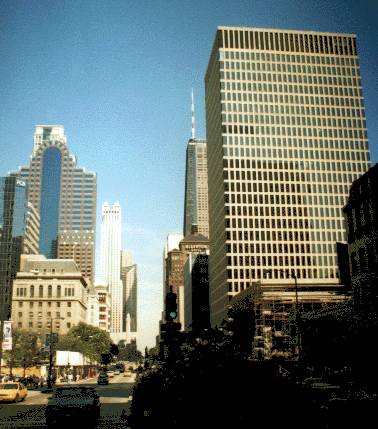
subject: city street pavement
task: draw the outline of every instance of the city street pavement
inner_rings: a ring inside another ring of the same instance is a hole
[[[110,379],[109,385],[97,386],[97,378],[90,379],[69,383],[71,385],[94,385],[100,397],[101,407],[101,416],[96,428],[127,428],[125,417],[129,414],[130,408],[132,389],[134,382],[134,375],[126,378],[121,374]],[[46,428],[44,414],[46,405],[51,393],[45,393],[30,390],[25,400],[17,404],[11,403],[0,403],[0,429],[25,428]]]

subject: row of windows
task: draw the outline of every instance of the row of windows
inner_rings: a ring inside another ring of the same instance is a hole
[[[225,248],[227,254],[239,254],[244,255],[249,254],[262,253],[255,251],[262,248],[254,246],[259,246],[263,243],[257,243],[245,242],[243,243],[226,243],[226,250]],[[319,254],[326,253],[327,247],[327,244],[323,244],[327,241],[333,245],[337,241],[341,242],[345,241],[343,237],[339,238],[335,237],[336,234],[328,232],[323,234],[323,238],[319,239],[319,243],[314,243],[310,246],[318,246],[311,248],[313,253],[316,253],[316,248]],[[264,241],[268,241],[269,242],[264,244],[267,245],[272,241],[270,237],[270,231],[267,231]],[[276,243],[278,246],[287,244],[289,246],[294,246],[297,244],[302,244],[303,240],[299,243]],[[294,247],[289,247],[290,253],[294,253]],[[326,247],[320,247],[325,245]],[[305,235],[308,237],[308,234]],[[312,240],[315,241],[315,239]]]
[[[27,293],[27,288],[21,287],[17,287],[16,292],[16,296],[19,297],[27,296],[34,297],[35,295],[35,289],[34,285],[30,285],[29,290],[29,296]],[[74,288],[69,287],[69,288],[65,287],[67,288],[64,288],[64,296],[74,296]],[[44,292],[45,287],[43,285],[39,285],[38,290],[38,297],[44,297]],[[63,296],[62,295],[62,288],[59,284],[58,286],[57,284],[56,293],[54,296],[59,297]],[[52,288],[53,290],[52,285],[48,285],[47,290],[47,297],[51,297],[53,296]]]
[[[265,103],[294,103],[296,99],[304,99],[305,104],[317,104],[324,105],[319,102],[320,97],[317,95],[325,96],[329,96],[341,98],[348,98],[352,99],[355,97],[354,101],[350,101],[350,104],[345,105],[358,106],[362,106],[363,101],[359,90],[342,86],[338,87],[317,86],[313,88],[313,92],[305,93],[314,95],[303,95],[304,93],[299,91],[289,93],[279,94],[273,92],[273,86],[270,90],[269,84],[258,84],[254,88],[254,84],[251,83],[247,85],[250,92],[255,88],[253,95],[249,96],[249,101]],[[223,82],[226,84],[237,83],[235,82]]]
[[[259,61],[272,63],[273,62],[278,62],[291,63],[295,62],[299,63],[324,64],[338,66],[346,66],[359,67],[359,58],[357,57],[351,58],[339,57],[324,55],[311,56],[307,55],[296,55],[285,53],[252,52],[240,51],[225,51],[219,50],[219,60],[221,61],[225,60],[242,61],[253,61],[257,62]],[[285,70],[289,72],[290,68]]]
[[[28,322],[28,323],[24,325],[21,321],[17,323],[17,327],[21,329],[25,327],[32,328],[42,328],[44,325],[42,322],[37,322],[35,323],[31,321]],[[57,321],[55,324],[56,329],[60,329],[61,325],[61,323]],[[72,325],[71,322],[66,322],[66,328],[69,329],[70,329]],[[48,321],[45,325],[48,329],[50,327],[50,323]]]
[[[357,76],[341,76],[333,69],[324,67],[320,67],[302,66],[303,73],[308,73],[303,75],[289,74],[283,75],[278,73],[252,72],[240,72],[232,71],[222,68],[221,76],[229,80],[247,80],[252,82],[251,89],[261,88],[255,84],[259,83],[274,83],[274,89],[278,89],[281,92],[292,92],[309,93],[313,93],[311,89],[318,86],[343,86],[358,87],[362,86],[361,78]],[[334,70],[334,75],[331,75],[331,70]],[[311,76],[311,68],[314,74]],[[253,71],[256,67],[252,67]]]
[[[289,56],[287,60],[284,56],[274,60],[254,60],[245,62],[236,60],[226,61],[220,61],[219,64],[220,69],[231,71],[246,71],[257,72],[253,75],[260,75],[265,72],[275,76],[285,82],[297,82],[296,79],[304,77],[307,79],[311,79],[320,75],[325,76],[359,77],[359,68],[354,65],[350,66],[342,66],[339,64],[331,65],[324,60],[322,62],[320,56],[318,61],[310,61],[310,57]]]
[[[333,278],[331,279],[339,278],[339,273],[336,267],[329,267],[323,266],[327,268],[303,268],[301,269],[296,267],[295,271],[298,279],[313,279],[326,279]],[[251,280],[256,279],[261,279],[265,278],[264,269],[252,269],[247,272],[243,276],[233,277],[232,274],[233,274],[232,270],[228,270],[227,274],[229,282],[229,291],[239,291],[239,288],[243,282],[243,279],[247,279]],[[271,278],[276,279],[284,279],[285,277],[280,274],[280,269],[275,269]],[[292,269],[293,265],[288,265],[283,267],[283,269]]]
[[[225,228],[240,228],[271,229],[281,228],[286,229],[302,229],[304,228],[309,230],[314,229],[318,229],[337,230],[344,231],[344,223],[342,220],[328,219],[321,219],[317,218],[311,221],[306,219],[286,218],[280,219],[270,218],[266,219],[262,218],[245,218],[243,219],[239,218],[227,219],[226,217],[225,224]]]
[[[241,182],[225,182],[224,187],[225,191],[234,190],[233,186],[236,186],[235,190],[245,192],[246,190],[251,191],[250,185],[244,181],[251,180],[261,182],[269,182],[262,185],[265,192],[284,192],[283,182],[296,182],[314,184],[323,182],[325,185],[328,181],[330,185],[339,182],[339,184],[345,183],[347,184],[352,183],[355,179],[354,175],[350,174],[346,175],[340,175],[334,172],[330,173],[303,172],[299,173],[288,170],[274,171],[264,171],[258,170],[246,171],[242,170],[247,167],[248,169],[250,164],[248,159],[244,164],[244,160],[236,160],[235,165],[233,159],[229,159],[227,164],[227,159],[224,165],[229,165],[227,170],[231,171],[235,168],[234,165],[239,173],[238,177],[243,181]],[[337,193],[337,188],[333,187],[333,192]],[[328,189],[332,190],[332,187]]]
[[[47,307],[52,307],[52,303],[53,304],[58,308],[62,307],[61,306],[61,302],[57,302],[53,303],[51,301],[45,302],[39,301],[38,304],[38,307],[41,308],[46,306],[47,304]],[[34,304],[36,304],[37,306],[37,302],[35,303],[32,301],[30,302],[29,303],[29,308],[34,308]],[[18,305],[20,308],[23,307],[23,301],[19,301]],[[67,303],[66,301],[67,307],[71,307],[72,306],[72,302],[68,301]]]
[[[269,207],[259,206],[240,206],[225,206],[225,212],[226,216],[239,216],[259,217],[261,226],[268,225],[272,222],[272,227],[280,227],[281,223],[273,217],[277,212],[274,210],[269,210]],[[304,222],[305,227],[308,227],[306,217],[310,217],[311,219],[328,218],[338,218],[344,220],[340,207],[302,207],[293,207],[297,202],[293,195],[286,195],[287,201],[292,201],[292,205],[288,203],[292,209],[291,213],[297,213],[301,221]],[[268,213],[268,217],[264,218],[264,213]]]
[[[327,161],[329,162],[308,162],[306,167],[307,171],[308,169],[326,172],[327,171],[338,171],[340,175],[343,172],[364,172],[367,170],[368,166],[367,162],[350,162],[339,161],[333,162]],[[246,154],[250,152],[249,148],[228,147],[230,148],[224,148],[225,157],[226,156],[236,157],[247,156]],[[239,171],[232,171],[227,172],[224,172],[224,176],[227,180],[227,178],[239,180],[240,176]],[[368,162],[369,157],[368,154],[361,154],[361,158],[366,158]]]
[[[42,312],[35,313],[33,312],[29,312],[28,314],[29,318],[33,318],[35,316],[39,318],[46,317],[52,317],[52,315],[51,311],[50,311],[45,314]],[[56,312],[54,317],[62,317],[67,318],[72,317],[72,313],[71,312],[67,312],[66,314],[62,316],[60,312]],[[18,316],[20,319],[23,315],[23,313],[22,312],[18,312]]]
[[[232,193],[236,192],[237,194],[245,192],[263,193],[270,192],[275,194],[265,196],[270,198],[264,201],[270,201],[271,204],[288,204],[287,196],[281,194],[296,192],[306,194],[310,193],[321,194],[348,194],[349,189],[349,185],[340,183],[335,185],[323,183],[302,184],[294,183],[269,183],[245,182],[245,179],[241,182],[232,182],[228,185],[226,182],[225,187],[225,191],[229,191],[233,197],[229,198],[229,194],[225,194],[224,199],[226,203],[230,202],[235,203],[237,200],[237,196]],[[307,197],[298,196],[298,203],[302,203]]]
[[[313,258],[316,254],[321,255],[326,255],[328,254],[334,256],[336,253],[336,247],[335,243],[274,243],[268,242],[266,243],[259,243],[251,244],[250,247],[254,254],[270,254],[277,255],[282,254],[286,255],[291,254],[296,254],[301,255],[310,254]],[[232,256],[228,255],[228,265],[238,265],[238,264],[247,266],[251,264],[254,265],[254,257],[243,254],[238,256],[234,255]],[[267,260],[271,262],[271,259]]]
[[[261,241],[284,241],[301,242],[305,240],[308,241],[320,241],[340,242],[345,241],[345,231],[331,231],[319,230],[302,232],[304,231],[286,231],[288,230],[278,231],[251,230],[243,231],[226,231],[226,240],[231,241],[248,241],[252,242]],[[255,253],[250,249],[249,247],[249,252]]]
[[[361,96],[355,97],[344,96],[343,94],[335,94],[340,92],[338,87],[334,87],[333,90],[332,97],[324,97],[293,94],[287,94],[288,98],[286,104],[290,103],[291,104],[295,103],[300,105],[307,104],[315,104],[323,106],[325,105],[330,106],[338,106],[363,107],[363,99]],[[267,106],[269,103],[276,104],[281,100],[277,94],[256,93],[252,93],[252,83],[248,82],[221,81],[221,90],[236,92],[237,91],[243,91],[243,100],[240,100],[238,95],[239,101],[247,101],[256,103],[260,102]],[[320,90],[323,90],[322,86]]]
[[[324,181],[327,176],[330,182],[332,173],[328,172],[319,173],[319,162],[303,161],[293,161],[280,159],[276,160],[266,160],[244,159],[226,159],[222,162],[224,163],[224,168],[236,168],[240,174],[238,176],[243,178],[248,177],[250,180],[250,176],[244,176],[242,171],[244,168],[253,170],[257,169],[258,179],[262,177],[266,180],[268,176],[265,176],[266,173],[272,174],[271,173],[278,170],[280,173],[280,179],[283,180],[282,171],[294,171],[296,180],[300,181],[304,179],[304,174],[311,174],[299,171],[309,169],[318,171],[317,176],[318,182],[322,176]],[[336,163],[326,163],[329,171],[336,171],[339,179],[343,176],[341,173],[340,169],[336,168]],[[359,175],[348,173],[348,181],[354,181]],[[289,176],[293,181],[293,175]],[[227,175],[226,173],[225,179],[227,179]],[[263,173],[263,177],[259,175]],[[272,176],[268,177],[272,180]],[[255,175],[252,176],[255,180]],[[367,164],[364,165],[368,168]],[[337,164],[338,166],[343,164]]]
[[[219,31],[219,39],[220,47],[224,48],[239,49],[253,49],[310,53],[340,55],[356,55],[356,39],[352,37],[340,35],[326,35],[320,34],[268,32],[249,30],[229,30],[225,29]]]
[[[276,203],[276,195],[241,193],[237,194],[225,194],[224,200],[227,205],[228,203],[235,204],[243,204],[267,206],[272,205]],[[307,195],[304,198],[304,203],[310,205],[312,204],[317,205],[344,205],[346,201],[345,200],[348,193],[344,191],[344,195],[340,196],[331,194],[332,195]],[[297,208],[293,207],[291,212],[291,207],[280,206],[276,207],[271,207],[271,216],[285,216],[287,215],[292,216],[288,213],[293,213],[293,216],[296,216]],[[298,193],[301,185],[297,185],[296,189]],[[285,199],[281,199],[281,203],[286,205]],[[303,192],[305,192],[306,188],[303,184]],[[345,187],[346,191],[348,189],[346,185]]]
[[[312,85],[314,86],[295,84],[285,84],[257,83],[256,82],[250,83],[250,90],[254,92],[258,91],[261,92],[276,92],[280,87],[280,92],[287,94],[289,93],[298,95],[302,94],[327,95],[340,95],[354,97],[360,96],[360,88],[361,80],[354,81],[344,78],[339,78],[333,77],[329,83],[325,82],[324,85]],[[251,73],[245,72],[225,72],[221,71],[220,76],[222,80],[231,81],[255,81]]]

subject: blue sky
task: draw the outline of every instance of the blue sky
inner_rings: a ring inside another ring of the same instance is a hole
[[[78,157],[79,165],[98,173],[98,215],[104,201],[120,201],[123,220],[123,247],[133,251],[135,261],[139,266],[139,349],[154,346],[163,302],[162,289],[162,250],[167,233],[182,231],[185,151],[191,128],[190,95],[192,86],[195,94],[197,137],[205,137],[204,90],[204,77],[217,25],[228,25],[357,33],[372,161],[378,161],[378,136],[377,121],[378,101],[378,2],[371,0],[356,1],[348,0],[289,0],[283,1],[263,0],[193,0],[109,1],[85,0],[68,1],[0,0],[0,176],[29,162],[35,124],[61,124],[65,127],[70,150]]]

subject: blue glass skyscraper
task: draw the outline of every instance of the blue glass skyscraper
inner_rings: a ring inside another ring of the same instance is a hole
[[[34,147],[29,167],[21,167],[20,171],[14,174],[27,182],[29,190],[28,199],[38,211],[40,216],[40,239],[39,252],[49,258],[66,258],[75,260],[84,276],[93,279],[94,275],[94,257],[96,210],[96,174],[77,167],[77,162],[75,157],[68,148],[63,125],[37,125],[34,137]]]

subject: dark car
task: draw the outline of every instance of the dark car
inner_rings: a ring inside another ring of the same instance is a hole
[[[109,378],[107,373],[105,372],[103,372],[98,375],[97,384],[100,385],[105,385],[109,384]]]
[[[86,425],[89,422],[95,426],[97,421],[100,416],[100,399],[94,387],[80,386],[64,386],[55,388],[52,398],[49,399],[45,412],[46,423],[48,427],[54,427],[58,424],[62,424],[62,420],[71,420],[76,423],[81,420],[86,422]]]

